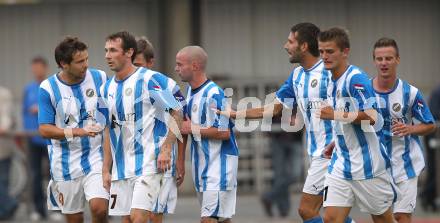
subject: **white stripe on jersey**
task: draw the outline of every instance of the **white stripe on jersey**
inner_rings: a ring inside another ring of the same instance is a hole
[[[190,87],[188,89],[186,113],[190,118],[193,123],[206,127],[228,128],[231,132],[231,139],[223,140],[218,140],[203,138],[192,134],[191,141],[191,154],[193,178],[196,191],[217,190],[223,191],[232,189],[236,187],[237,183],[238,153],[238,149],[233,131],[232,130],[233,125],[231,121],[223,116],[216,115],[213,107],[220,110],[225,109],[222,100],[224,96],[223,90],[210,80],[208,80],[201,86],[193,91]]]
[[[418,100],[416,98],[420,91],[416,87],[412,86],[405,81],[398,79],[394,89],[390,92],[384,93],[375,92],[378,102],[379,107],[384,123],[381,138],[386,148],[387,152],[391,159],[392,171],[393,177],[396,183],[418,176],[423,169],[425,165],[423,153],[418,135],[401,137],[394,136],[391,131],[391,126],[395,121],[411,125],[414,122],[421,121],[416,119],[413,109]],[[433,123],[432,115],[423,115],[428,124],[429,122]]]
[[[53,75],[41,83],[40,88],[40,94],[47,95],[51,98],[46,103],[40,99],[39,106],[50,106],[55,112],[54,117],[47,117],[49,114],[39,114],[40,124],[53,124],[60,128],[81,128],[89,122],[97,122],[105,125],[105,117],[97,110],[105,108],[98,104],[99,88],[107,79],[105,72],[93,69],[88,69],[86,73],[85,78],[81,83],[74,85],[68,85],[64,83],[58,78],[58,74]],[[48,148],[51,174],[52,178],[56,181],[68,181],[92,172],[101,172],[102,164],[102,135],[100,134],[94,137],[76,137],[71,141],[50,139],[48,144]],[[41,122],[48,119],[53,119],[55,123]]]
[[[386,160],[383,156],[384,149],[373,127],[369,124],[360,125],[347,123],[342,121],[333,121],[333,133],[335,140],[335,149],[328,169],[329,173],[337,177],[349,180],[357,180],[370,179],[379,175],[386,170]],[[369,100],[374,100],[374,93],[368,76],[357,67],[350,65],[343,75],[336,80],[332,80],[329,87],[329,95],[331,95],[334,109],[339,111],[343,110],[347,111],[359,111],[358,104],[353,104],[356,100],[365,105],[370,104]],[[364,98],[368,99],[365,102]]]
[[[118,81],[114,77],[105,84],[101,89],[101,93],[107,101],[109,110],[110,128],[110,137],[112,152],[113,163],[112,174],[112,180],[118,180],[130,178],[135,176],[146,175],[157,173],[156,161],[160,150],[161,143],[167,134],[166,119],[169,118],[168,109],[175,109],[169,105],[175,103],[166,100],[172,100],[167,96],[173,95],[171,90],[168,86],[171,82],[173,87],[176,83],[162,74],[154,71],[143,68],[138,68],[135,72],[124,80]]]
[[[286,106],[290,107],[287,100],[294,100],[300,109],[304,120],[306,132],[307,151],[310,157],[322,157],[322,153],[326,145],[328,145],[333,139],[331,127],[331,121],[327,120],[322,120],[316,117],[315,113],[321,108],[323,102],[327,100],[328,85],[330,81],[331,75],[324,67],[322,60],[319,60],[313,67],[308,70],[306,70],[301,66],[294,68],[287,81],[281,86],[276,95],[278,100]]]

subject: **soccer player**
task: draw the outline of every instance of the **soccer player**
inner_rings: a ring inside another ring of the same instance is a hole
[[[309,23],[299,23],[292,27],[284,47],[289,55],[289,61],[292,63],[298,63],[301,65],[294,68],[289,77],[276,93],[276,100],[272,103],[260,108],[256,108],[239,111],[231,111],[230,117],[235,118],[241,117],[252,118],[262,118],[268,115],[272,117],[272,110],[274,116],[281,115],[284,106],[291,109],[298,107],[302,114],[305,125],[307,140],[307,150],[310,160],[310,165],[305,183],[303,187],[303,191],[298,211],[303,221],[308,223],[323,222],[319,214],[323,199],[322,194],[324,187],[324,181],[329,160],[322,156],[325,147],[330,144],[333,139],[333,134],[331,128],[331,121],[318,119],[314,114],[319,111],[321,105],[327,98],[327,90],[331,75],[328,71],[324,69],[324,65],[319,55],[317,38],[320,30],[316,25]],[[351,218],[347,218],[347,222],[351,222]],[[220,113],[227,115],[227,112]]]
[[[397,77],[397,67],[400,61],[398,46],[395,40],[388,38],[381,38],[375,43],[373,51],[373,59],[378,72],[372,82],[376,95],[384,104],[380,104],[379,109],[384,120],[383,132],[381,140],[384,144],[391,159],[391,171],[393,175],[394,181],[402,194],[401,199],[394,204],[393,208],[394,218],[400,223],[407,223],[411,222],[411,216],[414,211],[416,205],[418,176],[425,166],[423,154],[420,141],[418,136],[429,134],[436,130],[433,117],[419,90],[405,81]]]
[[[186,145],[188,135],[191,134],[191,151],[193,178],[195,187],[201,208],[201,223],[220,222],[231,222],[231,218],[235,214],[238,160],[238,149],[232,129],[233,125],[231,121],[224,116],[220,116],[216,114],[215,109],[223,110],[226,103],[223,90],[206,76],[207,54],[200,46],[187,46],[180,50],[176,56],[176,65],[175,69],[182,81],[189,84],[187,95],[187,105],[185,111],[186,120],[182,124],[181,132],[184,136],[183,141]]]
[[[179,140],[177,144],[178,148],[177,163],[175,157],[175,150],[176,144],[173,144],[171,167],[164,175],[162,187],[158,198],[154,206],[154,214],[150,216],[151,222],[158,223],[162,222],[163,214],[173,214],[174,212],[177,200],[177,186],[180,186],[184,179],[185,171],[185,154],[186,146]],[[147,69],[152,69],[154,65],[154,49],[151,43],[145,38],[141,38],[137,40],[137,53],[133,63],[135,66],[149,68]],[[184,103],[184,98],[181,93],[178,86],[172,79],[168,78],[168,85],[170,89],[172,89],[174,95],[180,102]]]
[[[377,118],[377,112],[374,108],[374,91],[368,76],[357,67],[349,64],[348,59],[350,47],[348,35],[342,28],[332,28],[320,33],[318,39],[319,50],[326,69],[331,72],[331,85],[328,90],[330,96],[329,105],[322,108],[317,115],[324,120],[333,120],[333,131],[335,146],[326,176],[324,194],[324,222],[337,222],[342,223],[356,202],[361,210],[371,214],[374,222],[393,222],[391,211],[391,206],[395,197],[395,192],[391,182],[391,177],[386,170],[386,165],[389,161],[384,153],[384,148],[375,132],[374,125]]]
[[[48,148],[51,178],[48,188],[48,210],[60,210],[66,216],[67,222],[83,222],[83,212],[85,199],[89,202],[93,222],[107,222],[107,215],[109,194],[102,185],[102,130],[105,124],[105,107],[99,107],[99,88],[107,79],[106,74],[102,71],[88,68],[88,57],[87,46],[77,38],[67,37],[55,48],[55,59],[61,71],[51,76],[41,83],[39,91],[39,106],[38,110],[39,132],[44,138],[48,138]]]
[[[123,31],[109,35],[106,39],[105,48],[105,57],[110,69],[116,73],[114,77],[105,83],[101,90],[103,96],[106,100],[109,111],[108,118],[109,123],[105,131],[106,140],[104,145],[104,162],[103,169],[104,187],[110,191],[110,209],[109,214],[123,216],[123,222],[143,223],[148,221],[148,217],[154,210],[154,205],[158,197],[163,179],[163,173],[171,168],[172,145],[175,141],[181,121],[181,108],[168,85],[170,81],[167,77],[158,72],[134,66],[132,62],[136,55],[137,44],[135,39],[130,33]]]

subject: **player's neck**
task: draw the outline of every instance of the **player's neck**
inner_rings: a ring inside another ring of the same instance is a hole
[[[117,80],[125,80],[125,79],[136,71],[136,67],[133,64],[129,63],[128,65],[118,72],[116,74],[116,76],[115,74]]]
[[[195,78],[190,82],[189,83],[192,89],[196,89],[202,85],[207,81],[207,78],[205,73],[202,73],[198,75],[194,75]]]
[[[373,86],[376,91],[381,92],[388,92],[392,90],[395,86],[396,81],[397,79],[397,75],[395,74],[393,75],[385,76],[377,75],[376,78],[373,79]]]
[[[311,55],[307,55],[309,54],[305,55],[303,61],[301,61],[300,65],[306,70],[308,70],[312,68],[320,59],[319,57],[315,57]]]
[[[84,78],[77,78],[73,75],[71,75],[64,71],[61,71],[58,76],[60,80],[68,85],[74,85],[80,83],[84,80],[85,76]]]
[[[349,66],[348,61],[345,61],[341,63],[341,65],[331,70],[332,75],[332,79],[335,80],[339,79],[339,77],[341,77],[345,72],[348,68]]]

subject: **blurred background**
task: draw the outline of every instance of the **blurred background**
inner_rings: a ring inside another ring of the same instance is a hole
[[[178,80],[174,74],[175,56],[178,50],[187,45],[199,45],[206,49],[208,56],[208,76],[219,83],[221,87],[234,89],[233,103],[244,97],[252,96],[263,100],[273,98],[272,94],[288,76],[293,66],[288,60],[288,56],[283,47],[292,26],[300,22],[313,22],[323,30],[335,26],[345,27],[349,32],[351,44],[350,62],[360,67],[372,76],[376,73],[371,54],[375,40],[385,36],[396,39],[400,49],[401,62],[398,69],[398,75],[422,91],[427,101],[440,104],[440,97],[430,97],[440,84],[438,54],[440,50],[440,0],[372,0],[366,1],[348,0],[106,0],[0,0],[0,86],[8,89],[12,95],[10,112],[13,123],[10,128],[12,132],[1,137],[10,141],[14,140],[13,164],[11,182],[11,192],[21,204],[21,213],[16,214],[16,219],[26,221],[35,208],[31,205],[33,185],[29,177],[30,173],[28,137],[24,134],[22,111],[25,86],[33,80],[31,61],[38,55],[48,60],[47,75],[58,72],[54,58],[54,47],[67,35],[76,36],[89,45],[89,66],[106,71],[109,76],[113,75],[104,60],[105,37],[111,33],[125,29],[137,36],[146,36],[155,47],[156,69]],[[237,133],[240,146],[238,219],[250,219],[255,222],[265,216],[260,205],[260,196],[272,188],[274,180],[274,148],[286,147],[285,158],[290,160],[284,167],[291,177],[288,186],[292,196],[292,206],[288,215],[290,220],[299,221],[296,209],[308,162],[300,133],[282,133],[278,121],[274,120],[272,134],[258,129],[251,133]],[[437,135],[433,135],[425,140],[425,151],[428,164],[420,179],[418,211],[415,217],[421,222],[434,221],[439,216],[435,207],[439,205],[440,177],[440,144]],[[179,207],[186,208],[178,204],[176,218],[181,213],[187,213],[189,223],[199,218],[189,168],[184,186],[180,188],[183,204],[194,204],[195,210],[179,212]],[[47,162],[41,167],[47,176]],[[434,113],[440,110],[439,106],[430,108]],[[240,197],[244,197],[245,205],[240,206]],[[184,219],[173,218],[172,223]],[[1,100],[0,106],[6,106]]]

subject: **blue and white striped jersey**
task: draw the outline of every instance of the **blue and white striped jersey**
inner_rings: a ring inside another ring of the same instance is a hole
[[[335,148],[327,171],[334,176],[349,180],[356,180],[371,179],[385,172],[388,162],[384,146],[380,141],[373,126],[368,123],[362,124],[357,124],[341,121],[333,121],[333,132],[335,140]],[[342,76],[336,80],[332,80],[329,87],[329,93],[331,97],[330,103],[335,111],[344,111],[349,112],[364,111],[370,109],[374,109],[375,101],[375,95],[368,75],[355,66],[350,65]]]
[[[230,190],[236,187],[237,183],[237,179],[238,157],[239,153],[234,134],[232,130],[233,124],[231,120],[224,116],[217,115],[214,109],[225,110],[226,102],[223,90],[212,81],[208,80],[205,83],[196,89],[188,88],[187,99],[187,106],[184,113],[191,119],[192,123],[208,128],[213,127],[220,129],[229,129],[231,133],[230,139],[224,140],[219,140],[203,138],[198,135],[192,134],[191,141],[192,175],[196,191],[200,192],[210,190],[223,191]]]
[[[38,117],[40,125],[45,124],[51,124],[61,128],[82,128],[89,123],[99,123],[105,126],[105,107],[99,101],[99,90],[101,86],[107,79],[106,75],[103,71],[92,69],[88,69],[86,73],[85,78],[82,82],[74,85],[68,85],[58,78],[58,74],[54,74],[41,83],[39,93],[39,110]],[[51,175],[53,180],[58,181],[68,181],[87,174],[91,172],[96,172],[101,173],[102,165],[102,135],[100,134],[94,137],[74,137],[72,141],[52,139],[48,140],[48,149]]]
[[[302,114],[306,129],[306,135],[307,149],[309,156],[314,157],[322,156],[323,149],[333,140],[332,130],[331,127],[332,125],[330,120],[322,120],[316,117],[314,113],[318,111],[321,107],[321,103],[327,99],[328,85],[330,81],[331,75],[324,67],[322,60],[319,60],[313,67],[307,70],[300,66],[293,69],[289,77],[279,89],[276,94],[277,99],[286,106],[290,108],[298,106]]]
[[[395,86],[390,92],[382,93],[376,91],[376,95],[378,102],[378,107],[383,119],[383,125],[381,137],[382,142],[385,146],[388,154],[391,160],[391,170],[396,183],[418,176],[423,169],[425,165],[421,143],[417,135],[410,135],[403,137],[394,136],[391,131],[391,127],[394,122],[400,122],[410,125],[420,123],[434,123],[433,117],[419,90],[415,87],[403,80],[397,79]]]
[[[101,93],[106,100],[109,112],[108,121],[113,162],[112,173],[112,180],[118,180],[130,178],[136,176],[147,175],[157,173],[157,158],[160,151],[160,148],[167,133],[167,122],[170,118],[169,109],[180,109],[180,105],[173,94],[172,88],[176,86],[174,82],[161,73],[143,68],[138,68],[135,72],[123,80],[116,80],[114,77],[106,82],[101,89]]]

